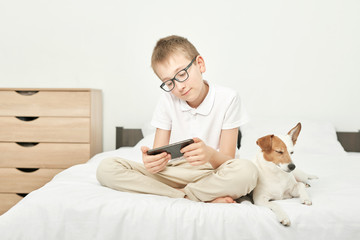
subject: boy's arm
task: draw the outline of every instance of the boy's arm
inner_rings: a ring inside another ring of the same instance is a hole
[[[219,151],[215,151],[217,150],[211,148],[210,151],[214,151],[214,153],[209,161],[213,167],[215,169],[228,160],[236,158],[235,157],[237,144],[238,132],[238,128],[233,128],[235,129],[231,129],[221,130]]]
[[[219,148],[219,152],[220,152],[232,158],[229,159],[231,159],[235,158],[235,157],[237,146],[237,142],[239,129],[237,128],[233,128],[235,129],[231,129],[223,130],[221,131]]]
[[[161,147],[169,144],[171,131],[169,130],[165,130],[157,128],[156,130],[155,137],[153,145],[153,148]]]

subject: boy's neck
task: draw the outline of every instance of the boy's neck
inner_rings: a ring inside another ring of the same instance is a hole
[[[192,103],[188,102],[187,102],[189,106],[196,109],[198,107],[199,107],[202,102],[203,102],[207,95],[209,91],[209,87],[208,83],[204,80],[203,81],[203,86],[200,93],[199,97],[193,102]]]

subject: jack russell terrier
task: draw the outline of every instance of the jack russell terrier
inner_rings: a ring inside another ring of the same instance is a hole
[[[294,147],[301,129],[301,125],[299,122],[294,128],[290,130],[286,136],[280,136],[268,135],[258,139],[257,144],[262,150],[256,155],[255,163],[259,171],[259,177],[257,185],[253,191],[253,198],[255,205],[265,206],[271,209],[276,215],[279,222],[285,226],[290,226],[290,220],[286,213],[282,210],[280,206],[271,200],[278,200],[295,197],[300,197],[301,203],[308,205],[313,204],[305,189],[306,184],[308,186],[307,180],[317,178],[316,176],[307,174],[295,168],[296,167],[290,156],[293,152]]]

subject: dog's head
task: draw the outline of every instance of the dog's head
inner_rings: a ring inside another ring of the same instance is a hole
[[[258,139],[256,143],[261,148],[265,160],[273,163],[279,167],[286,172],[290,172],[295,169],[296,165],[292,163],[291,155],[294,151],[294,146],[296,142],[301,129],[301,123],[298,123],[295,127],[290,130],[286,136],[282,136],[268,135]]]

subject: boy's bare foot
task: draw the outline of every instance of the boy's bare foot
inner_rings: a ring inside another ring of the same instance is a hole
[[[218,198],[217,198],[209,202],[210,203],[236,203],[236,201],[230,197],[220,197]],[[181,189],[177,189],[185,193],[184,189],[183,188]],[[188,198],[185,194],[184,198],[188,199]]]
[[[230,197],[220,197],[215,199],[211,201],[209,202],[211,203],[235,203],[237,202]]]

